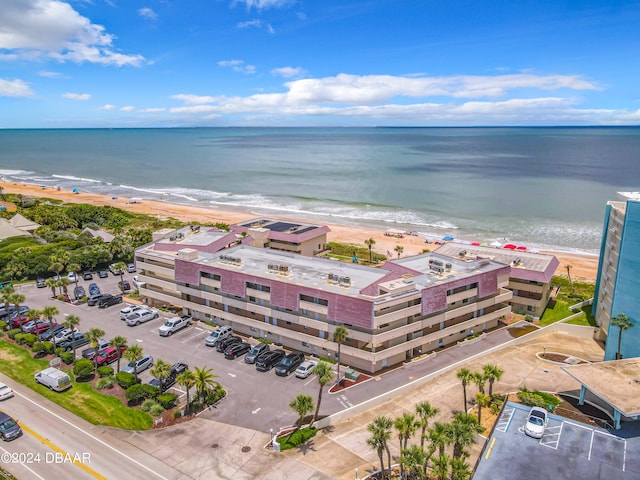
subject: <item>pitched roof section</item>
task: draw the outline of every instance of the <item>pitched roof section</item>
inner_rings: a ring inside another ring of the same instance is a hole
[[[103,230],[95,230],[87,227],[80,233],[88,233],[94,238],[100,238],[106,243],[108,243],[112,241],[115,237],[111,234]]]
[[[6,219],[0,219],[0,240],[5,240],[5,239],[17,236],[32,236],[29,232],[19,229],[10,224]]]
[[[25,231],[34,230],[40,227],[40,224],[26,218],[20,214],[15,214],[8,222],[14,227]]]

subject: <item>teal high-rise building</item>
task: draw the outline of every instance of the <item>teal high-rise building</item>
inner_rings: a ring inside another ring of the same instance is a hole
[[[623,192],[619,194],[624,201],[611,201],[607,203],[604,224],[594,299],[592,312],[600,329],[600,338],[606,341],[605,360],[613,360],[617,358],[620,328],[612,324],[612,318],[623,314],[627,316],[633,325],[622,332],[620,347],[621,358],[640,357],[640,192]]]

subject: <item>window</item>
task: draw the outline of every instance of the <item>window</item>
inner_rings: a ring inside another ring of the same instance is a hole
[[[250,327],[250,331],[255,332],[258,330],[254,327]]]
[[[466,298],[462,300],[463,305],[464,304],[468,303],[469,299],[467,298]]]
[[[306,342],[302,342],[302,346],[305,347],[309,347],[308,343]]]

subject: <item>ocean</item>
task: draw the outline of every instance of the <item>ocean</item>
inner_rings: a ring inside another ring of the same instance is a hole
[[[403,229],[435,240],[447,236],[469,241],[514,243],[532,248],[571,252],[598,253],[606,201],[617,199],[616,192],[640,189],[640,127],[589,127],[523,128],[229,128],[0,130],[0,175],[5,181],[66,188],[108,194],[252,211],[257,215],[292,217],[320,223],[338,223],[356,226]]]

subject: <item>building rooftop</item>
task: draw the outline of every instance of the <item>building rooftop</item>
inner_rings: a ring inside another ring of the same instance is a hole
[[[561,367],[565,372],[588,389],[593,393],[628,417],[640,415],[640,358],[626,359]]]
[[[172,235],[157,241],[158,244],[178,244],[185,247],[194,246],[207,246],[229,235],[229,232],[221,231],[211,227],[184,227],[179,229]],[[167,233],[173,232],[174,230],[169,229]]]
[[[459,259],[463,261],[473,261],[479,258],[484,258],[492,260],[511,267],[511,277],[540,281],[544,283],[549,282],[559,264],[556,256],[525,251],[500,248],[476,246],[453,243],[447,243],[438,248],[435,252],[453,258]]]
[[[257,228],[264,228],[273,232],[284,233],[288,233],[297,235],[322,227],[321,225],[308,224],[274,219],[261,218],[245,222],[240,222],[232,227]]]

